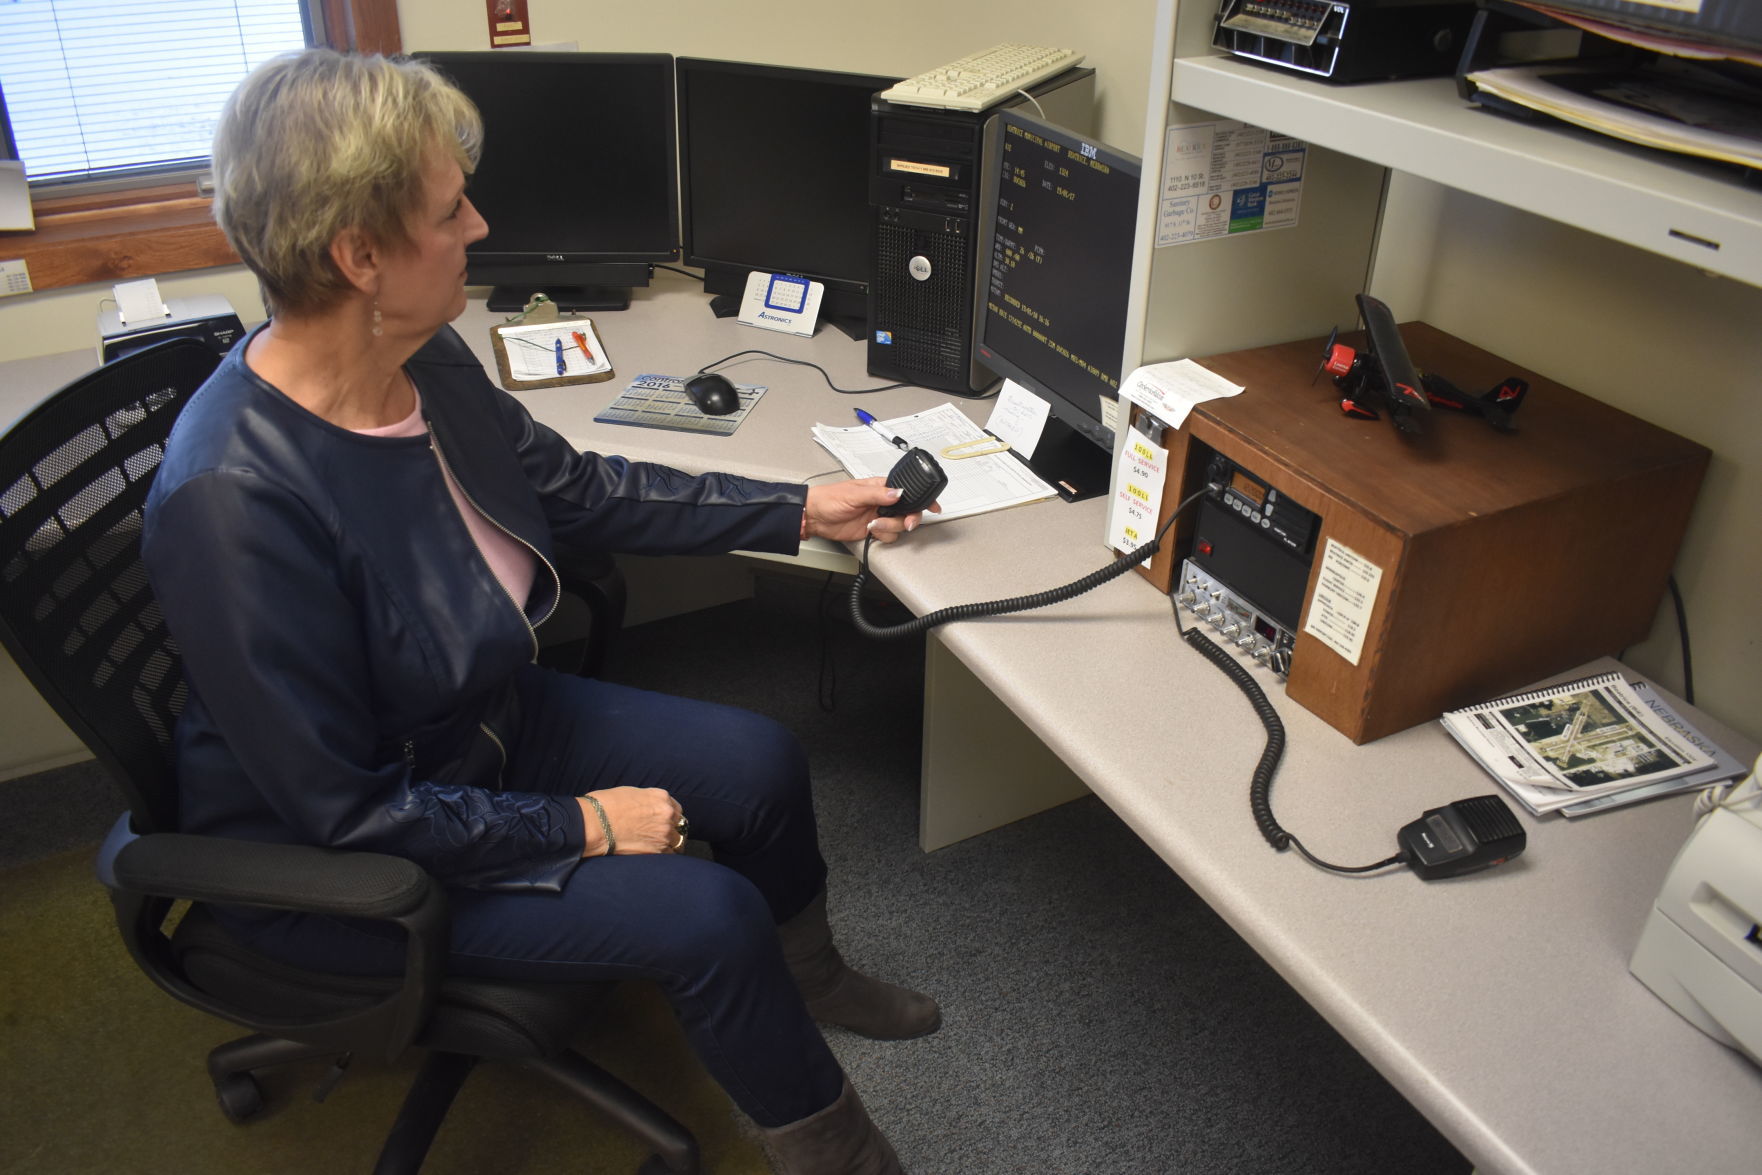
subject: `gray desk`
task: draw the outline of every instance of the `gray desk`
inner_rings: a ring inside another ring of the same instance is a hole
[[[1481,876],[1428,884],[1406,874],[1367,879],[1330,875],[1266,846],[1248,813],[1247,782],[1263,740],[1247,701],[1175,636],[1166,599],[1137,581],[1112,585],[1050,611],[947,627],[941,640],[982,683],[1015,712],[1482,1171],[1556,1173],[1754,1172],[1762,1145],[1762,1072],[1688,1025],[1626,972],[1626,961],[1669,864],[1689,829],[1689,799],[1678,797],[1573,822],[1520,815],[1530,839],[1524,858]],[[1432,724],[1358,747],[1272,689],[1290,742],[1271,795],[1279,821],[1322,857],[1348,864],[1379,860],[1394,850],[1393,832],[1429,806],[1498,789]],[[1009,512],[969,535],[934,534],[876,557],[875,570],[914,611],[1066,581],[1092,567],[1102,508],[1088,503],[1061,511]],[[1739,756],[1753,757],[1754,744],[1698,713],[1695,721]],[[1012,557],[1033,549],[1032,565]]]
[[[1175,636],[1167,599],[1131,575],[1053,610],[948,626],[930,641],[924,789],[927,843],[992,827],[1069,795],[1079,778],[1114,810],[1483,1171],[1525,1173],[1753,1173],[1762,1150],[1762,1072],[1691,1027],[1626,973],[1626,960],[1669,863],[1690,828],[1685,796],[1572,822],[1521,817],[1531,839],[1525,857],[1492,873],[1430,885],[1408,875],[1356,879],[1325,874],[1264,844],[1248,812],[1247,780],[1263,738],[1248,704]],[[520,393],[533,412],[578,443],[681,466],[796,479],[834,472],[834,463],[806,435],[809,421],[845,422],[858,402],[883,417],[919,410],[948,397],[912,388],[855,399],[831,394],[812,370],[765,363],[733,373],[772,389],[740,432],[725,439],[595,424],[591,415],[638,372],[684,373],[748,346],[823,363],[845,387],[869,386],[860,345],[832,333],[803,341],[714,319],[687,280],[664,273],[629,311],[595,317],[619,377],[604,384]],[[1395,829],[1434,805],[1495,788],[1433,724],[1359,748],[1272,689],[1290,740],[1272,796],[1278,819],[1321,856],[1351,864],[1389,855]],[[1073,579],[1100,564],[1103,504],[1049,502],[929,527],[874,556],[875,572],[915,611],[1037,590]],[[4,385],[39,379],[44,392],[90,365],[89,355],[6,365]],[[1756,745],[1692,709],[1693,718],[1741,758],[1754,757]],[[476,301],[458,327],[487,358],[489,316]],[[0,416],[17,415],[15,389]],[[981,420],[987,405],[962,405]]]
[[[951,397],[913,387],[867,395],[842,396],[829,390],[821,376],[811,369],[749,356],[719,370],[735,381],[767,386],[767,393],[735,433],[727,437],[597,423],[592,418],[636,376],[647,372],[690,377],[701,367],[742,350],[758,349],[822,365],[842,388],[866,388],[886,383],[866,374],[863,347],[829,326],[810,339],[744,326],[732,318],[713,318],[699,282],[662,270],[651,287],[636,290],[630,310],[586,315],[592,318],[616,375],[605,382],[517,392],[519,399],[539,418],[584,448],[621,453],[635,459],[663,461],[692,472],[717,470],[776,480],[803,480],[841,472],[837,463],[808,433],[809,423],[855,424],[854,409],[860,406],[883,418],[924,410]],[[488,328],[507,316],[488,312],[475,297],[455,326],[493,374],[495,368]],[[969,405],[974,418],[984,420],[988,403]]]
[[[1265,844],[1248,812],[1247,783],[1263,734],[1245,699],[1177,638],[1166,597],[1133,575],[1051,610],[946,626],[929,643],[922,829],[929,848],[1069,798],[1080,779],[1116,812],[1484,1172],[1754,1172],[1762,1146],[1762,1072],[1686,1023],[1627,973],[1626,961],[1669,864],[1690,829],[1688,797],[1674,798],[1573,822],[1521,816],[1530,838],[1526,856],[1489,874],[1429,885],[1408,874],[1363,879],[1326,874]],[[1277,818],[1322,857],[1351,864],[1393,853],[1395,830],[1429,807],[1497,788],[1434,724],[1359,747],[1272,689],[1290,741],[1272,795]],[[1102,563],[1103,502],[1049,502],[924,528],[904,543],[874,552],[874,571],[915,612],[1042,589],[1074,579]],[[728,441],[594,425],[567,391],[522,398],[573,439],[688,466],[801,476],[830,466],[804,432],[808,420],[847,420],[851,401],[827,393],[814,372],[768,365],[740,373],[773,388],[746,427]],[[663,286],[638,308],[688,315],[657,337],[634,313],[600,322],[621,373],[688,369],[748,345],[816,359],[846,386],[866,386],[861,347],[838,336],[753,342],[763,332],[702,318],[701,298]],[[862,401],[881,416],[917,410],[947,397],[901,390]],[[1692,709],[1703,729],[1748,761],[1756,744]],[[625,356],[661,355],[661,366],[630,366]],[[964,405],[979,420],[986,405]]]

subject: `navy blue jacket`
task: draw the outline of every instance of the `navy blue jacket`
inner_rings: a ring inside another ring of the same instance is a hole
[[[147,503],[143,550],[152,586],[182,652],[191,695],[176,732],[180,828],[197,833],[390,853],[412,859],[452,886],[557,889],[579,859],[584,835],[575,799],[501,791],[498,720],[512,701],[511,678],[536,653],[535,627],[555,608],[559,582],[550,561],[553,535],[585,549],[642,554],[707,554],[742,549],[789,553],[797,549],[806,488],[717,475],[690,476],[674,469],[576,451],[487,379],[473,353],[446,327],[406,364],[421,396],[428,437],[371,438],[334,426],[300,407],[250,370],[238,345],[179,416]],[[516,604],[479,553],[445,485],[443,460],[474,505],[539,556],[536,582],[524,609]]]

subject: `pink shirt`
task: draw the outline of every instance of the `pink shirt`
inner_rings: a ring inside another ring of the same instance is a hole
[[[524,608],[536,575],[536,559],[531,549],[501,530],[468,501],[444,461],[439,461],[449,492],[471,535],[495,576],[518,604]],[[411,388],[416,397],[416,406],[408,418],[388,426],[352,430],[362,435],[386,437],[409,437],[426,435],[427,428],[421,414],[420,395]]]

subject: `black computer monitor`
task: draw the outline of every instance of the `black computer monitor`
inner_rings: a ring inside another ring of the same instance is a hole
[[[564,309],[622,309],[628,305],[630,287],[649,285],[652,264],[678,260],[678,217],[673,58],[665,54],[500,51],[420,53],[439,68],[477,105],[485,124],[482,157],[467,192],[489,225],[489,236],[467,249],[468,281],[493,287],[490,310],[519,310],[534,292],[543,292]]]
[[[983,162],[978,259],[981,283],[975,311],[975,352],[984,367],[1015,381],[1050,403],[1051,416],[1030,464],[1072,501],[1106,491],[1114,436],[1104,421],[1104,402],[1117,404],[1123,361],[1140,173],[1140,159],[1012,108],[999,113]]]
[[[735,314],[750,272],[787,273],[819,282],[825,287],[819,316],[859,336],[864,333],[872,258],[873,214],[868,196],[870,96],[898,82],[897,78],[681,57],[677,62],[685,262],[703,269],[717,314]]]

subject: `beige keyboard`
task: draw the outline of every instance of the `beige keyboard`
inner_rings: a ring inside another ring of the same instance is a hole
[[[1081,63],[1083,55],[1070,50],[1005,43],[905,80],[878,95],[888,101],[903,104],[971,111],[983,110],[1015,93]]]

